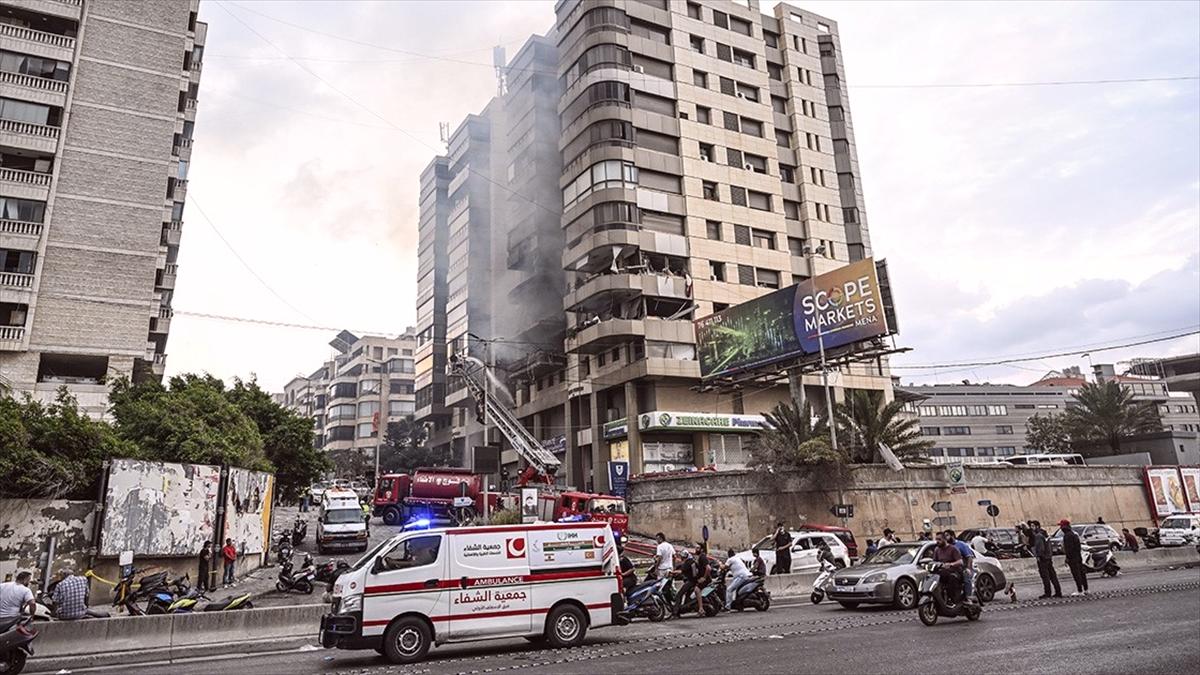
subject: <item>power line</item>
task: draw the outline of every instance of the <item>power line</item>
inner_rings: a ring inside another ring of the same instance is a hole
[[[868,84],[846,85],[850,88],[867,89],[938,89],[961,88],[1037,87],[1116,84],[1133,83],[1200,80],[1200,76],[1164,76],[1160,77],[1149,77],[1070,80],[1012,82],[949,83]]]
[[[1162,337],[1108,346],[1046,354],[1034,357],[1026,357],[969,363],[929,364],[905,366],[892,365],[891,368],[900,370],[919,369],[966,368],[985,366],[1005,365],[1015,363],[1033,361],[1049,358],[1080,355],[1090,352],[1099,352],[1138,346],[1172,340],[1193,335],[1200,335],[1200,330],[1194,330],[1188,332]]]

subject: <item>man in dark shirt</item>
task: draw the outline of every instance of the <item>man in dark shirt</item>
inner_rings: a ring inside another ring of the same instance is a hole
[[[1052,597],[1062,597],[1061,588],[1052,561],[1052,551],[1049,536],[1038,521],[1031,521],[1032,533],[1032,552],[1037,561],[1038,570],[1042,580],[1044,592],[1038,599],[1044,599]],[[1055,590],[1051,597],[1051,586]]]
[[[774,535],[773,542],[775,549],[775,565],[771,572],[773,574],[789,574],[791,571],[791,554],[792,538],[790,534],[787,530],[783,521],[779,521]]]
[[[1071,526],[1069,520],[1063,519],[1059,523],[1063,536],[1063,550],[1067,564],[1070,570],[1077,589],[1072,595],[1086,594],[1088,590],[1087,579],[1082,560],[1082,544],[1080,538]]]
[[[694,555],[685,560],[680,570],[684,580],[683,586],[677,596],[673,613],[677,618],[682,610],[683,603],[687,601],[689,595],[694,591],[697,615],[703,615],[703,608],[701,591],[708,583],[710,571],[709,561],[702,544],[696,546]]]
[[[961,553],[956,546],[950,544],[944,533],[938,532],[936,536],[936,544],[933,549],[932,560],[942,564],[937,572],[945,589],[945,597],[952,602],[958,601],[962,581],[963,559]]]
[[[753,558],[750,565],[750,571],[753,576],[765,577],[767,574],[767,569],[765,561],[761,556],[760,549],[757,547],[753,547],[752,552]]]

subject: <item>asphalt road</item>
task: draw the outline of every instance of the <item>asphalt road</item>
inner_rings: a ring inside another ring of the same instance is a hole
[[[814,605],[794,600],[780,601],[767,613],[722,614],[712,619],[686,618],[653,625],[641,620],[630,626],[593,631],[583,647],[567,650],[538,649],[520,640],[472,643],[435,649],[427,662],[407,667],[392,666],[372,651],[352,652],[306,647],[294,651],[119,668],[123,674],[158,673],[210,675],[216,669],[236,668],[240,675],[275,673],[399,673],[404,674],[479,673],[513,670],[561,674],[609,672],[770,673],[876,673],[965,669],[975,672],[1090,673],[1191,673],[1200,659],[1200,569],[1125,574],[1118,578],[1093,581],[1090,596],[1042,601],[1024,599],[1014,605],[1003,599],[987,606],[979,623],[945,618],[932,628],[921,624],[914,613],[881,608],[844,609],[835,604]],[[1028,582],[1017,587],[1021,598],[1034,598],[1039,591]]]

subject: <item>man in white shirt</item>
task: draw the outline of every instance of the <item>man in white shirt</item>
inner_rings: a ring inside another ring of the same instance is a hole
[[[659,531],[656,535],[657,544],[652,568],[659,579],[665,578],[670,579],[674,566],[675,549],[670,543],[666,541],[665,534]],[[669,607],[674,605],[674,597],[673,582],[669,580],[663,589],[664,599],[668,601]]]
[[[739,588],[747,582],[754,578],[743,561],[736,557],[735,553],[731,548],[727,553],[727,558],[724,567],[728,569],[730,573],[730,579],[726,585],[725,608],[730,609],[733,601]]]
[[[883,531],[883,536],[877,541],[877,546],[881,548],[886,545],[889,545],[897,543],[893,530],[889,528],[885,528]]]
[[[31,572],[23,571],[17,574],[14,581],[0,583],[0,630],[6,628],[22,615],[23,610],[32,615],[36,607],[33,593],[28,586],[31,578]]]
[[[971,539],[970,544],[972,548],[979,554],[985,556],[989,555],[987,548],[989,541],[982,531],[980,531]]]

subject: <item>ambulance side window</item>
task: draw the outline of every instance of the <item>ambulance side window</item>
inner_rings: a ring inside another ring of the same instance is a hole
[[[392,571],[419,567],[432,564],[437,561],[440,549],[441,536],[422,536],[405,540],[389,552],[380,558],[380,571]]]

